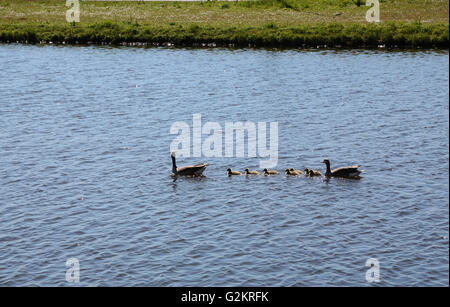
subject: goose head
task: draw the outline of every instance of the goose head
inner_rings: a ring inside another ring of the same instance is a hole
[[[320,162],[323,163],[327,165],[330,165],[330,161],[328,159],[324,159],[324,160]]]

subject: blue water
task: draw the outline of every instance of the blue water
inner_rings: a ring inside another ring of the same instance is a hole
[[[160,49],[0,45],[0,286],[67,286],[65,260],[74,257],[80,261],[80,286],[416,286],[449,286],[449,51],[301,51]],[[170,143],[176,137],[168,132],[174,121],[185,121],[191,125],[193,113],[201,113],[203,122],[248,121],[279,122],[279,161],[276,169],[310,167],[324,170],[321,160],[329,157],[333,166],[361,164],[365,172],[361,180],[271,177],[226,177],[226,169],[258,168],[259,158],[179,158],[179,165],[206,162],[210,164],[202,179],[171,179]],[[380,283],[367,283],[365,262],[374,257],[380,262]]]

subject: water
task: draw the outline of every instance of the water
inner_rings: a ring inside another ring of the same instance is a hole
[[[299,51],[158,49],[0,45],[0,286],[36,285],[43,286],[67,285],[65,260],[75,256],[80,262],[80,286],[371,286],[365,278],[367,258],[377,258],[380,263],[380,286],[448,286],[449,274],[449,51]],[[225,121],[277,121],[279,125],[279,161],[277,169],[311,167],[323,170],[322,159],[328,157],[334,167],[359,163],[366,172],[362,180],[287,178],[283,175],[267,178],[226,177],[226,169],[258,168],[259,158],[179,158],[179,165],[206,162],[210,163],[203,179],[171,179],[169,145],[175,136],[168,133],[175,120],[191,123],[193,113],[201,113],[203,122],[213,121],[224,125]]]

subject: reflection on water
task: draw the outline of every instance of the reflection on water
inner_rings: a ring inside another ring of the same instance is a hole
[[[381,285],[448,285],[448,199],[449,52],[302,51],[153,49],[0,45],[0,285],[65,285],[65,261],[73,256],[79,259],[81,285],[221,286],[258,285],[352,285],[365,286],[366,260],[374,257],[380,261]],[[226,169],[258,169],[258,158],[179,158],[179,165],[206,162],[210,165],[202,179],[172,178],[169,146],[174,136],[168,134],[173,121],[191,121],[194,113],[202,114],[203,121],[277,121],[279,125],[279,176],[227,177]],[[329,158],[333,166],[360,164],[365,171],[363,180],[309,178],[288,178],[282,173],[286,167],[323,169],[322,158]]]

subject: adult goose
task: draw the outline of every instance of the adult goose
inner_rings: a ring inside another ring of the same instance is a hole
[[[323,159],[322,163],[326,164],[326,169],[325,176],[328,177],[332,177],[351,178],[358,179],[362,171],[358,170],[359,166],[360,165],[340,167],[332,170],[331,171],[330,165],[330,161],[327,159]]]
[[[233,171],[229,168],[228,167],[227,172],[228,176],[237,176],[241,175],[241,172],[237,171]]]
[[[172,164],[172,173],[177,176],[193,176],[191,177],[201,176],[203,172],[209,164],[202,164],[192,165],[181,167],[177,167],[176,163],[175,152],[171,152]]]

